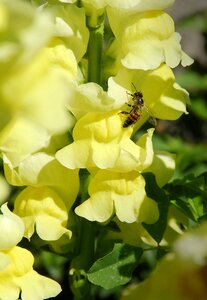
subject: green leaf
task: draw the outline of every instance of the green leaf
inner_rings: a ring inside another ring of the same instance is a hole
[[[114,248],[110,253],[103,257],[99,259],[95,262],[87,273],[88,279],[92,284],[98,285],[106,289],[110,289],[124,284],[128,282],[131,278],[133,270],[137,265],[143,252],[144,251],[140,248],[126,244],[115,244]]]
[[[181,179],[177,179],[175,180],[171,183],[166,185],[165,187],[171,195],[176,196],[182,196],[186,197],[186,198],[191,196],[191,198],[201,195],[204,195],[207,191],[206,185],[207,177],[207,172],[206,172],[197,177],[193,174],[190,174]]]
[[[184,201],[178,198],[179,199],[173,200],[170,202],[177,208],[186,216],[190,219],[194,221],[196,221],[191,209],[190,205]]]
[[[166,194],[165,193],[164,189],[162,189],[157,185],[156,180],[154,174],[150,173],[144,173],[143,175],[145,179],[146,183],[146,185],[145,189],[148,197],[152,198],[153,199],[157,202],[159,211],[159,218],[157,222],[153,224],[150,224],[142,223],[144,227],[157,243],[161,241],[167,225],[167,221],[169,205],[169,200]]]
[[[203,215],[207,213],[206,203],[207,197],[207,190],[206,185],[207,177],[207,173],[204,173],[197,177],[193,174],[190,174],[181,179],[174,180],[172,183],[166,185],[165,187],[169,193],[169,197],[172,203],[179,209],[189,218],[197,222]]]

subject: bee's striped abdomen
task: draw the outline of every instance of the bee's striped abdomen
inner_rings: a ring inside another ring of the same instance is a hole
[[[123,127],[126,128],[133,124],[137,122],[137,121],[140,117],[140,113],[136,111],[132,111],[126,119],[124,123],[123,122]]]

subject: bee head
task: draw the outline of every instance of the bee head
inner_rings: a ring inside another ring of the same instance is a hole
[[[142,98],[143,96],[144,95],[140,92],[135,92],[134,95],[136,98]]]
[[[144,105],[143,94],[140,92],[135,92],[133,95],[134,101],[136,98],[136,100],[140,106],[143,106]]]

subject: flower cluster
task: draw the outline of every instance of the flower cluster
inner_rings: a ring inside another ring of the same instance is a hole
[[[176,83],[172,69],[180,63],[184,66],[191,64],[192,60],[181,48],[179,34],[174,31],[174,22],[164,9],[173,3],[173,0],[160,0],[112,1],[108,0],[96,1],[83,0],[79,6],[73,1],[34,1],[30,4],[19,0],[14,1],[4,0],[0,2],[0,78],[0,149],[6,180],[10,185],[22,187],[14,201],[13,213],[3,204],[0,226],[2,234],[0,254],[2,258],[0,292],[2,300],[18,298],[20,292],[22,299],[30,299],[29,293],[33,293],[33,299],[43,299],[57,295],[60,291],[59,285],[50,279],[40,276],[32,269],[33,259],[31,252],[17,246],[23,237],[30,240],[35,231],[40,239],[58,247],[59,240],[64,237],[63,248],[70,240],[73,233],[69,228],[71,207],[75,205],[75,214],[90,221],[97,221],[105,224],[114,218],[124,236],[124,224],[141,227],[141,222],[154,223],[160,217],[157,203],[146,195],[143,172],[153,172],[159,186],[163,186],[172,176],[175,166],[174,155],[167,153],[154,151],[152,140],[154,128],[150,128],[134,139],[135,133],[149,118],[149,114],[158,119],[175,120],[186,112],[186,105],[189,101],[188,93]],[[123,128],[123,123],[133,109],[133,102],[134,86],[143,93],[144,107],[137,107],[139,119],[134,125]],[[88,196],[76,205],[78,194],[84,187],[80,186],[79,173],[80,169],[87,169],[89,179]],[[113,38],[103,48],[103,20],[106,14]],[[35,290],[27,282],[38,282]],[[140,234],[143,240],[146,236],[142,228]]]

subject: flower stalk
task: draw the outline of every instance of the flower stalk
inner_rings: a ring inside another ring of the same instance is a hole
[[[103,43],[103,39],[104,27],[102,22],[98,27],[95,28],[89,27],[90,33],[88,47],[87,51],[88,61],[88,82],[91,82],[100,83],[101,77],[101,65],[102,55]]]

